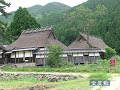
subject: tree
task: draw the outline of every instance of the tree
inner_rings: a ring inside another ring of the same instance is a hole
[[[0,22],[0,43],[5,44],[3,43],[7,43],[6,40],[6,34],[7,28],[7,24],[6,24],[1,21]]]
[[[10,7],[10,3],[6,3],[4,0],[0,0],[0,5],[1,3],[0,7],[0,11],[6,18],[8,14],[9,13],[5,12],[5,10],[4,10],[6,6],[9,7]]]
[[[25,30],[33,28],[40,28],[40,26],[36,21],[29,13],[26,8],[19,7],[19,9],[15,12],[15,16],[14,16],[13,20],[10,25],[9,28],[8,33],[9,31],[10,36],[11,36],[13,37],[9,40],[13,41],[16,40],[19,36],[21,34],[22,30]]]
[[[116,53],[115,49],[109,48],[104,49],[106,50],[105,55],[105,59],[109,59],[115,55],[116,55],[117,51]]]
[[[1,44],[5,43],[5,40],[7,28],[7,24],[6,24],[1,21],[0,22],[0,43],[3,43]],[[6,10],[4,10],[6,6],[9,7],[10,5],[10,3],[6,3],[4,0],[0,0],[0,13],[7,18],[8,14],[8,13],[4,11]]]
[[[48,52],[47,63],[47,65],[51,67],[60,67],[61,65],[61,61],[62,63],[60,55],[62,54],[62,49],[58,46],[52,45],[54,46],[49,46],[48,49],[49,54]]]

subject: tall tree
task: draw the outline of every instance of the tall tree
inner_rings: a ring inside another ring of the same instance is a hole
[[[62,50],[59,46],[53,45],[48,47],[48,53],[49,51],[47,59],[47,65],[51,67],[60,67],[62,63],[61,56],[59,55],[62,55]]]
[[[0,22],[0,44],[3,43],[1,44],[5,43],[6,32],[7,30],[7,25],[5,24],[1,21]],[[8,14],[5,10],[4,10],[6,6],[9,7],[10,7],[10,3],[6,3],[4,0],[0,0],[0,13],[7,18]]]
[[[4,10],[6,6],[9,7],[10,7],[10,3],[6,3],[4,0],[0,0],[0,5],[1,3],[0,7],[0,11],[6,18],[8,14],[9,13],[5,12],[5,10]]]
[[[21,34],[22,30],[25,30],[33,28],[39,28],[40,27],[40,23],[39,25],[34,18],[30,15],[26,8],[19,7],[19,8],[16,12],[12,22],[11,23],[11,24],[8,31],[11,38],[9,39],[12,41],[16,40],[19,36]]]

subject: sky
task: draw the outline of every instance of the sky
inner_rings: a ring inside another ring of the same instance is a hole
[[[6,8],[6,11],[9,12],[17,10],[20,6],[23,7],[27,7],[25,8],[33,6],[37,4],[42,5],[44,5],[51,2],[60,2],[72,7],[87,1],[88,0],[4,0],[7,2],[11,3],[11,6],[8,8]]]

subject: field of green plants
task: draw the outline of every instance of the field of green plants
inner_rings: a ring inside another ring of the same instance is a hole
[[[20,77],[16,79],[12,80],[4,79],[0,78],[0,89],[7,90],[31,90],[33,89],[29,89],[33,87],[37,90],[74,90],[72,89],[77,90],[89,90],[93,88],[94,87],[89,85],[90,80],[97,79],[104,80],[110,78],[110,74],[106,73],[93,73],[89,75],[89,77],[75,79],[75,80],[64,81],[56,82],[50,82],[46,80],[41,81],[37,79],[34,77],[27,76],[25,77]]]
[[[47,66],[40,67],[38,66],[26,68],[13,68],[8,66],[0,69],[2,71],[17,72],[84,72],[91,73],[100,72],[115,73],[119,73],[120,71],[120,60],[119,56],[115,56],[116,60],[116,64],[117,65],[113,66],[110,65],[110,61],[106,59],[102,60],[98,60],[97,63],[91,64],[85,64],[77,65],[69,64],[65,64],[65,65],[61,67],[51,68]]]

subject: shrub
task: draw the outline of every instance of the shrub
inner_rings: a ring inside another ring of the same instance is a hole
[[[48,52],[47,63],[47,65],[51,67],[60,67],[61,65],[61,61],[62,61],[60,56],[62,53],[62,49],[58,46],[52,45],[54,46],[49,46],[48,49],[49,54]]]
[[[61,64],[62,67],[73,67],[74,65],[74,64],[65,60],[63,60],[63,62]]]
[[[114,58],[118,61],[120,61],[120,56],[116,55],[112,58]]]
[[[105,59],[109,59],[113,56],[115,56],[117,52],[116,53],[115,49],[110,48],[106,48],[105,51],[106,51],[105,54]]]

